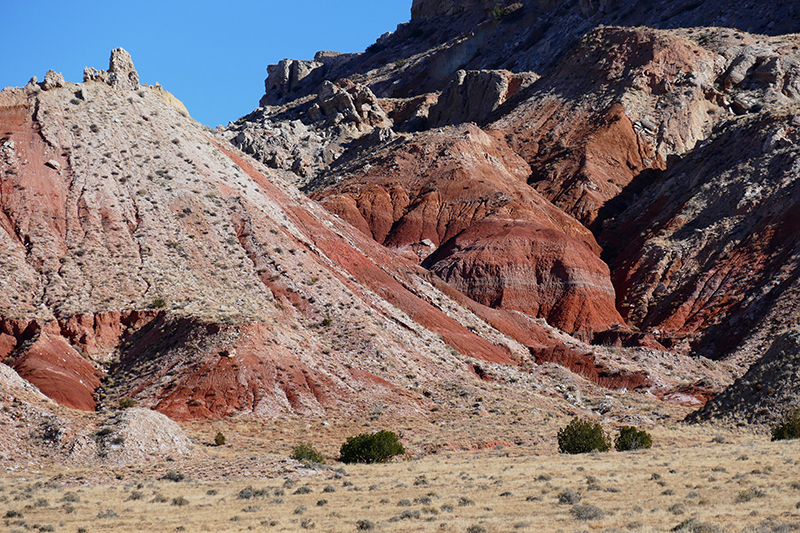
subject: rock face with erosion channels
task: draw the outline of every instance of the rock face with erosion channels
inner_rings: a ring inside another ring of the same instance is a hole
[[[713,418],[719,418],[731,421],[745,421],[749,423],[778,423],[786,412],[800,408],[797,386],[800,381],[800,331],[795,329],[786,332],[776,338],[769,349],[757,362],[752,365],[745,375],[738,379],[723,392],[714,398],[698,411],[691,415],[690,419],[695,421]]]
[[[556,208],[523,183],[529,171],[525,162],[511,152],[502,140],[489,135],[472,124],[419,135],[414,140],[394,144],[389,156],[358,161],[355,166],[341,169],[349,178],[341,184],[322,189],[313,194],[323,205],[381,243],[423,264],[467,296],[484,305],[524,312],[570,332],[601,330],[622,322],[613,305],[614,292],[606,265],[598,258],[599,248],[591,234],[576,221]]]

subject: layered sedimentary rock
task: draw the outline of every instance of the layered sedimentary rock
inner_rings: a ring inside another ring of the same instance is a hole
[[[613,304],[614,293],[607,268],[598,257],[599,249],[591,234],[571,217],[564,214],[523,183],[529,171],[525,162],[512,153],[503,141],[492,137],[472,124],[419,135],[413,141],[395,142],[387,153],[360,160],[340,172],[347,180],[314,193],[323,205],[381,243],[419,261],[457,289],[476,301],[488,306],[521,311],[536,317],[546,318],[550,323],[569,332],[601,330],[622,322]]]
[[[36,85],[0,92],[0,170],[0,235],[5,253],[0,256],[0,356],[23,376],[63,404],[89,411],[129,396],[178,420],[246,414],[269,418],[295,412],[318,415],[361,412],[378,401],[390,404],[397,413],[424,413],[427,397],[405,388],[455,379],[478,379],[465,359],[514,365],[548,338],[541,326],[479,305],[431,279],[429,273],[382,247],[304,197],[279,174],[271,172],[192,121],[173,97],[158,87],[113,87],[108,80],[92,78],[82,84],[68,84],[43,91]],[[339,88],[322,101],[321,111],[340,114],[349,102],[366,122],[385,116],[366,108],[358,94]]]

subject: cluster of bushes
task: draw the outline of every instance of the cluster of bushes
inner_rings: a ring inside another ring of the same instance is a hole
[[[365,433],[350,437],[340,446],[340,460],[345,463],[372,463],[387,462],[396,456],[405,454],[405,449],[400,442],[397,433],[383,430],[376,433]],[[325,457],[315,449],[311,443],[301,443],[293,448],[291,458],[302,462],[325,463]]]
[[[594,451],[605,452],[611,448],[612,443],[611,438],[603,429],[599,422],[580,419],[576,417],[565,427],[558,431],[558,438],[559,452],[571,454],[588,453]],[[621,428],[613,443],[617,451],[623,451],[652,448],[652,437],[645,431],[629,426]]]
[[[652,448],[652,437],[648,432],[629,426],[622,427],[613,440],[599,422],[582,419],[575,417],[563,428],[558,431],[557,438],[560,453],[572,454],[589,453],[594,451],[605,452],[611,449],[612,443],[617,452]],[[365,433],[350,437],[340,446],[340,460],[345,463],[373,463],[386,462],[398,455],[405,454],[405,450],[396,433],[386,430],[375,433]],[[782,423],[772,427],[772,440],[796,439],[800,437],[800,409],[795,409],[786,414]],[[291,457],[299,461],[318,463],[325,463],[325,457],[306,442],[294,447]]]

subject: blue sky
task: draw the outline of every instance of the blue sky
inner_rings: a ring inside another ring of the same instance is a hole
[[[42,79],[49,68],[61,72],[67,81],[81,82],[84,66],[107,69],[110,50],[121,46],[130,52],[142,83],[159,83],[183,102],[196,120],[212,127],[238,118],[254,109],[263,93],[267,65],[283,58],[312,59],[316,50],[362,51],[384,33],[409,20],[412,0],[293,0],[289,1],[221,0],[170,1],[130,0],[121,2],[84,0],[0,0],[0,31],[5,47],[0,56],[0,87],[25,85],[32,75]]]

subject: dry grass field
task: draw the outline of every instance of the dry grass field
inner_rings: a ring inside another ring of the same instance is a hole
[[[500,446],[478,451],[441,452],[379,465],[343,465],[333,461],[324,469],[305,468],[277,453],[241,458],[250,452],[231,446],[210,449],[202,460],[165,461],[142,468],[131,467],[102,473],[77,470],[55,470],[8,473],[0,481],[0,529],[4,531],[125,532],[154,531],[295,531],[350,532],[359,531],[492,533],[497,532],[656,532],[673,531],[778,532],[800,530],[800,441],[770,442],[767,434],[677,425],[669,428],[651,428],[655,446],[649,450],[571,455],[556,454],[553,447]]]

